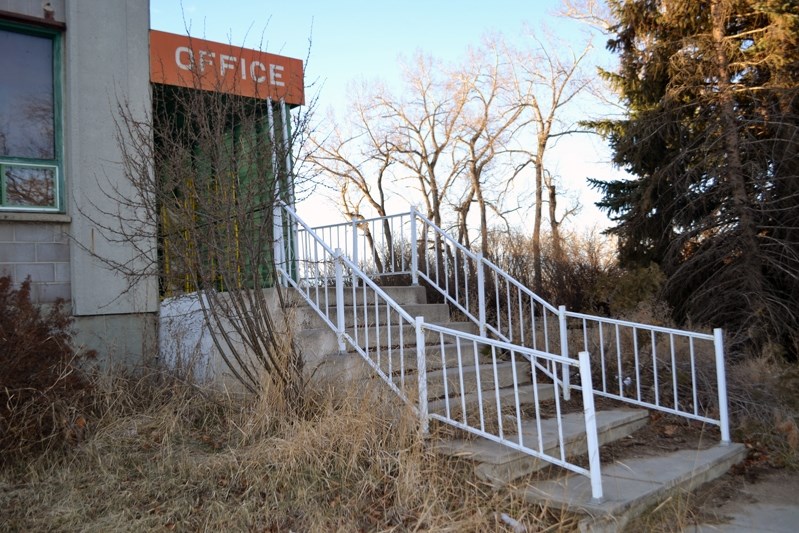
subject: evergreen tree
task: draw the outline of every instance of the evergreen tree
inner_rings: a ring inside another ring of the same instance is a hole
[[[634,180],[590,181],[604,196],[599,204],[617,224],[611,231],[618,236],[621,263],[628,266],[658,263],[669,278],[664,289],[678,319],[727,328],[736,346],[760,351],[765,345],[780,346],[795,358],[799,347],[799,171],[799,8],[795,0],[610,0],[609,5],[617,22],[607,47],[621,58],[618,72],[604,73],[628,107],[624,119],[595,122],[593,126],[608,138],[614,152],[614,162],[634,176]]]

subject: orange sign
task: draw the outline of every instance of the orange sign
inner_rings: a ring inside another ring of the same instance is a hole
[[[150,30],[150,60],[151,82],[234,94],[263,99],[284,99],[288,104],[304,105],[303,64],[301,60],[199,39],[192,37]]]

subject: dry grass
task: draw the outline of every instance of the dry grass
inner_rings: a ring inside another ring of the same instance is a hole
[[[432,454],[421,439],[411,412],[382,391],[312,391],[302,416],[288,416],[279,401],[266,396],[261,400],[205,392],[157,374],[135,379],[116,375],[101,379],[84,440],[68,450],[52,450],[29,460],[8,465],[0,475],[0,529],[18,531],[131,531],[154,530],[202,531],[398,531],[413,530],[466,531],[511,530],[501,519],[502,512],[526,525],[528,531],[559,530],[574,522],[522,502],[517,496],[476,485],[469,465]]]

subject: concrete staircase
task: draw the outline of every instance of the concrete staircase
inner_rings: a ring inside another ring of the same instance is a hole
[[[592,500],[589,479],[566,471],[529,455],[495,442],[457,430],[437,432],[432,444],[438,452],[463,458],[473,463],[476,476],[491,485],[521,492],[527,501],[584,514],[581,529],[585,531],[618,531],[632,518],[679,491],[689,491],[721,475],[745,457],[746,451],[741,444],[717,445],[702,449],[686,449],[640,457],[626,457],[602,463],[603,500]],[[454,346],[426,338],[427,371],[429,408],[431,413],[470,411],[478,401],[476,372],[480,369],[480,388],[503,405],[512,405],[517,393],[522,406],[533,406],[535,395],[540,402],[553,402],[552,386],[533,389],[530,365],[516,363],[518,375],[527,377],[515,387],[510,361],[498,364],[496,378],[487,365],[491,357],[467,346],[460,349],[464,380],[452,370],[457,357]],[[520,427],[524,442],[540,442],[550,455],[568,457],[585,456],[587,446],[584,428],[584,416],[578,399],[562,403],[564,410],[562,426],[564,449],[560,449],[557,422],[551,418],[543,418],[538,425],[533,417],[523,417],[520,425],[513,415],[503,414],[510,437]],[[295,318],[300,327],[297,339],[304,354],[317,368],[352,374],[366,369],[357,353],[338,354],[337,336],[312,310],[299,300],[295,309]],[[428,321],[477,335],[477,328],[471,323],[451,322],[447,305],[427,303],[423,286],[382,287],[412,316],[423,316]],[[643,409],[615,405],[596,412],[599,443],[605,445],[626,438],[649,424],[649,413]],[[388,338],[395,346],[400,340],[410,347],[416,342],[413,328],[400,328],[391,316],[366,314],[358,319],[358,334],[381,339],[381,346],[387,350]],[[347,326],[354,335],[353,312],[365,296],[348,292],[345,296]],[[407,350],[402,364],[406,371],[416,370],[415,350]],[[335,293],[331,290],[322,300],[335,317]],[[499,382],[499,390],[494,390],[494,380]],[[382,364],[381,369],[392,375]]]

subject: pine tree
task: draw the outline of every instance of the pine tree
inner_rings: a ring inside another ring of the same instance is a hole
[[[604,196],[599,204],[617,224],[611,231],[620,237],[620,259],[625,266],[658,263],[669,278],[664,289],[678,319],[705,325],[726,327],[737,347],[760,351],[767,345],[780,346],[795,358],[799,344],[799,236],[799,8],[796,1],[758,0],[613,0],[609,3],[617,22],[607,47],[620,57],[619,71],[605,74],[627,106],[627,117],[592,124],[610,140],[615,163],[634,176],[632,180],[590,181]]]

